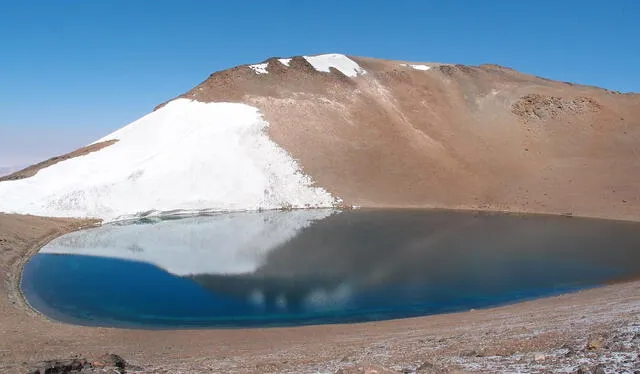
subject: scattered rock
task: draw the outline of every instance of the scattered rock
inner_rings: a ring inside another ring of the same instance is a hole
[[[478,352],[475,350],[467,350],[469,351],[464,351],[460,353],[460,356],[463,357],[476,357],[478,356]]]
[[[564,344],[561,348],[561,349],[565,349],[568,351],[563,355],[566,357],[570,357],[575,355],[576,353],[576,349],[573,347],[567,344]]]
[[[573,373],[576,374],[592,374],[589,368],[583,366],[579,368]]]
[[[50,374],[85,373],[121,374],[124,374],[128,365],[125,360],[115,354],[106,354],[97,359],[89,361],[83,358],[77,358],[65,360],[48,360],[35,365],[29,372],[31,374]]]
[[[121,357],[115,354],[109,353],[111,354],[106,354],[102,356],[96,361],[93,364],[93,366],[100,367],[114,367],[120,369],[125,369],[127,364],[125,360]]]
[[[426,372],[431,371],[435,368],[435,365],[432,363],[428,361],[426,361],[422,363],[416,370],[418,373],[422,373]]]
[[[355,366],[342,368],[337,371],[336,374],[399,374],[394,371],[380,366],[374,365],[365,365],[363,366]]]
[[[69,360],[51,360],[45,361],[39,364],[28,373],[33,374],[54,374],[63,373],[78,372],[84,368],[87,364],[87,361],[83,359],[71,359]]]
[[[599,364],[594,368],[593,373],[594,374],[606,374],[605,365],[603,364]]]

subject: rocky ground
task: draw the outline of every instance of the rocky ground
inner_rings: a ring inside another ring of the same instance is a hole
[[[0,269],[5,281],[0,286],[0,373],[287,373],[399,373],[512,372],[535,373],[637,373],[640,368],[640,281],[618,284],[571,294],[485,310],[390,321],[357,324],[238,330],[193,330],[159,331],[95,328],[67,325],[48,320],[28,308],[19,294],[18,275],[24,261],[46,242],[57,235],[89,225],[93,222],[0,214]]]

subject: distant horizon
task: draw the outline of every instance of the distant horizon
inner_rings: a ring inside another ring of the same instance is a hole
[[[465,3],[407,0],[401,2],[369,1],[365,3],[328,0],[321,4],[283,0],[255,4],[217,3],[195,0],[176,6],[173,2],[127,1],[56,3],[42,0],[0,3],[0,34],[3,58],[0,62],[0,103],[0,167],[31,164],[81,147],[131,122],[152,110],[155,106],[192,88],[213,72],[274,57],[336,53],[385,59],[475,65],[486,63],[505,66],[527,74],[622,92],[640,92],[640,46],[640,30],[636,25],[636,15],[640,13],[640,1],[620,0],[605,3],[593,0],[539,1],[535,7],[519,2],[469,2]]]

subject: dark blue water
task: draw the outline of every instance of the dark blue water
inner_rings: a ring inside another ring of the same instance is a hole
[[[263,212],[186,218],[175,220],[150,220],[111,225],[67,235],[51,243],[25,266],[22,285],[26,298],[33,307],[54,319],[80,324],[106,326],[157,328],[273,326],[368,321],[442,313],[494,306],[576,290],[640,276],[640,225],[635,223],[560,217],[493,215],[452,212],[355,210],[340,212]]]

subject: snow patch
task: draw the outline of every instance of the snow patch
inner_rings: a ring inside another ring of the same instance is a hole
[[[267,68],[268,64],[269,63],[263,63],[259,64],[249,65],[249,69],[250,68],[257,74],[268,74]]]
[[[426,65],[420,64],[399,64],[402,66],[408,66],[416,70],[426,71],[430,69],[431,69],[431,67]]]
[[[293,238],[303,229],[315,222],[338,212],[326,209],[306,210],[227,213],[208,216],[199,216],[172,220],[158,220],[152,223],[135,222],[116,224],[108,224],[92,229],[70,233],[54,240],[41,249],[40,253],[82,255],[122,259],[153,264],[173,274],[181,276],[201,274],[242,274],[254,272],[263,264],[268,253]]]
[[[317,71],[324,72],[330,72],[330,68],[332,67],[338,70],[348,77],[354,77],[358,75],[366,74],[366,71],[359,66],[356,62],[341,54],[323,54],[325,55],[311,56],[303,56]]]
[[[290,61],[293,59],[289,58],[281,58],[283,59],[278,59],[279,62],[288,67],[290,66]]]
[[[426,71],[430,69],[430,67],[426,65],[409,65],[414,69],[419,70]]]
[[[21,180],[0,182],[0,211],[47,216],[78,217],[95,217],[109,221],[138,216],[153,212],[184,211],[227,211],[334,206],[338,201],[322,188],[314,187],[310,177],[302,173],[296,161],[265,134],[264,130],[268,125],[256,107],[238,103],[204,103],[180,98],[103,138],[99,142],[115,139],[120,141],[99,151],[64,161],[39,171],[35,176]]]

